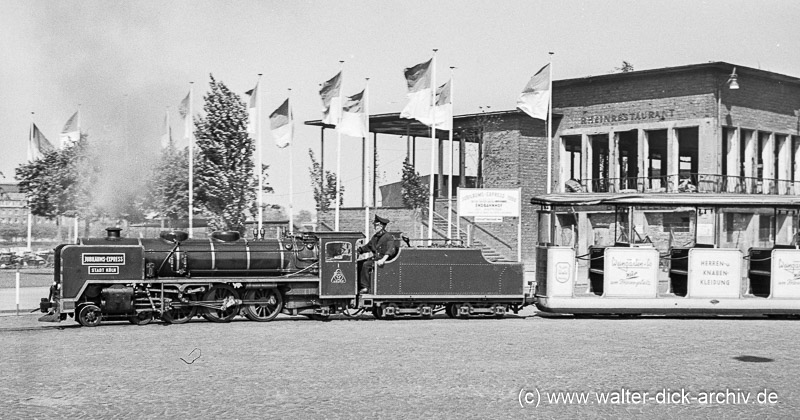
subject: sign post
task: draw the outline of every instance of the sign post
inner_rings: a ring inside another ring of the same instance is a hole
[[[457,188],[458,217],[474,217],[474,223],[502,223],[504,217],[514,217],[518,218],[517,235],[517,258],[520,263],[522,259],[521,238],[522,227],[521,210],[521,188],[511,189],[491,189]]]

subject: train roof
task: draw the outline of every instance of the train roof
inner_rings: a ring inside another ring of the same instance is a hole
[[[560,194],[536,195],[531,200],[531,204],[538,205],[565,206],[584,206],[603,205],[626,206],[655,206],[724,207],[800,207],[800,196],[794,195],[727,194],[681,193],[646,194],[628,193],[566,193]]]

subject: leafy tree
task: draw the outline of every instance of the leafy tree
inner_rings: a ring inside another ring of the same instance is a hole
[[[625,73],[634,71],[634,67],[630,62],[626,61],[623,60],[622,65],[619,67],[615,67],[614,69],[615,71]]]
[[[312,164],[310,171],[311,183],[316,204],[316,210],[324,212],[331,209],[336,197],[336,176],[329,170],[325,170],[325,181],[323,186],[322,176],[321,173],[322,169],[321,164],[315,160],[315,157],[312,149],[309,149],[309,154]],[[343,203],[344,187],[340,182],[339,201],[340,207]]]
[[[35,215],[51,219],[61,216],[78,217],[89,219],[96,218],[97,210],[92,206],[91,191],[97,180],[99,170],[96,164],[97,160],[90,156],[86,136],[82,135],[79,141],[67,148],[49,151],[40,159],[23,164],[16,168],[16,178],[19,182],[19,188],[27,197],[31,211]]]
[[[426,207],[428,203],[429,188],[424,185],[418,172],[416,172],[414,167],[410,162],[408,158],[403,161],[402,186],[402,197],[404,205],[408,208],[412,208],[417,210]]]
[[[195,133],[198,152],[196,160],[195,187],[196,201],[210,213],[209,228],[217,230],[234,230],[243,233],[245,229],[246,211],[256,197],[257,179],[254,175],[253,153],[255,144],[246,131],[248,113],[245,105],[237,94],[229,90],[225,84],[217,81],[210,75],[210,90],[204,98],[205,117],[199,117],[195,119],[196,128]]]
[[[171,145],[163,150],[158,162],[151,173],[148,183],[150,187],[148,192],[149,200],[144,207],[146,211],[159,213],[163,217],[171,220],[188,219],[188,173],[189,169],[188,154],[188,147],[178,151]]]

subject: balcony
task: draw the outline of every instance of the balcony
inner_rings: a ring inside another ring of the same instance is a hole
[[[629,177],[617,178],[583,179],[579,181],[583,191],[618,193],[652,193],[667,192],[753,194],[784,195],[800,194],[800,181],[777,179],[767,179],[752,177],[731,176],[714,174],[693,174],[669,175],[654,177]],[[577,189],[568,184],[567,191]]]

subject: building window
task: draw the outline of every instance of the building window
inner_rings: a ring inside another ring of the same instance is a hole
[[[759,214],[759,241],[764,242],[773,242],[773,230],[772,228],[774,217],[773,215],[765,214]]]
[[[579,181],[583,179],[583,175],[581,171],[582,149],[580,136],[566,136],[564,138],[565,160],[566,166],[564,167],[568,180],[577,180]]]
[[[592,191],[597,192],[608,192],[609,166],[609,142],[607,134],[597,135],[588,136],[592,146],[592,166],[591,170],[592,184]]]
[[[689,233],[691,228],[690,215],[686,213],[664,213],[663,220],[663,227],[665,232],[680,233]]]

